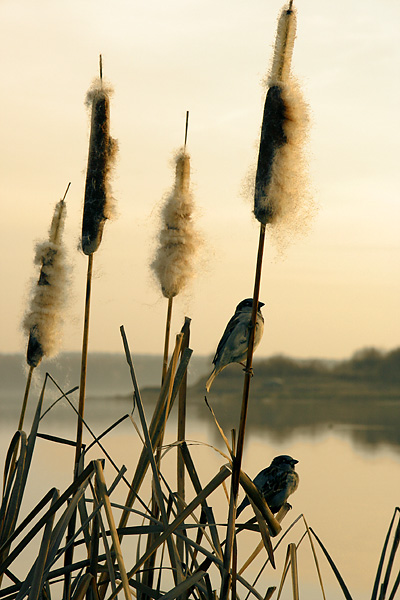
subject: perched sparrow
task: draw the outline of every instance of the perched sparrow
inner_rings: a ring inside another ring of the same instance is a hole
[[[249,298],[241,301],[236,308],[235,313],[228,323],[221,339],[219,343],[213,360],[214,368],[209,378],[206,383],[206,390],[208,392],[215,377],[229,364],[233,362],[243,363],[247,356],[248,347],[250,335],[251,317],[253,303],[253,299]],[[264,319],[261,312],[261,308],[265,304],[259,301],[256,319],[254,346],[255,350],[261,340],[264,327]]]
[[[276,514],[288,498],[297,489],[299,482],[299,476],[294,469],[294,465],[299,462],[288,455],[281,455],[274,458],[270,466],[262,470],[255,478],[253,482],[263,496],[272,512]],[[236,517],[238,516],[250,502],[247,496],[247,494],[237,509]]]

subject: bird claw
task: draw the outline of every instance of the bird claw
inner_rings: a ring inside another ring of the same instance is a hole
[[[244,364],[243,367],[244,365],[243,371],[247,374],[251,376],[249,377],[253,377],[254,373],[252,368],[250,367],[248,370],[247,368]]]

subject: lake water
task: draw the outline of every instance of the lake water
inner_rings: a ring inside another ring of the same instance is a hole
[[[359,443],[355,430],[344,426],[285,433],[282,437],[249,425],[247,429],[243,468],[252,478],[278,454],[289,454],[299,460],[300,487],[291,500],[293,507],[284,522],[284,529],[300,514],[304,514],[308,522],[324,543],[338,567],[354,599],[363,599],[370,596],[382,547],[393,511],[400,503],[400,446],[385,444],[370,446]],[[38,439],[35,451],[24,508],[24,514],[53,486],[63,491],[71,482],[74,453],[73,448]],[[226,461],[211,445],[225,452],[225,447],[207,408],[188,405],[187,438],[193,441],[190,449],[203,486],[209,481]],[[130,421],[126,420],[103,440],[106,448],[118,465],[125,464],[128,469],[127,480],[131,479],[141,447],[137,434]],[[94,399],[87,397],[85,418],[97,435],[124,414],[131,411],[131,401],[127,400]],[[306,538],[299,549],[300,596],[309,600],[322,598],[309,544]],[[40,431],[72,439],[75,435],[76,423],[71,408],[63,401],[42,420]],[[304,525],[298,523],[282,544],[276,554],[278,569],[274,572],[269,566],[262,576],[258,587],[260,591],[279,583],[288,542],[298,542],[304,530]],[[19,402],[11,403],[3,400],[0,427],[0,456],[4,457],[18,421]],[[341,598],[342,594],[321,552],[317,550],[327,598]],[[239,565],[251,552],[260,539],[255,533],[243,532],[239,538]],[[210,498],[218,523],[226,522],[227,502],[221,489]],[[171,486],[175,481],[175,449],[163,458],[163,471]],[[173,443],[177,424],[173,415],[166,431],[165,444]],[[19,561],[19,576],[29,567],[35,557],[24,554]],[[135,555],[122,546],[127,569],[135,563]],[[126,490],[121,483],[112,500],[124,502]],[[38,396],[32,395],[25,428],[29,430],[33,406]],[[255,565],[243,574],[251,582],[259,570]],[[116,473],[107,465],[105,475],[109,485]],[[291,584],[287,580],[282,598],[291,598]],[[147,500],[149,496],[149,482],[147,479],[141,495]],[[93,449],[88,458],[102,458],[100,450]],[[145,409],[148,423],[153,412],[148,405]],[[44,403],[48,406],[55,396],[50,392]],[[250,518],[251,512],[248,507],[242,518]],[[188,496],[193,491],[187,482]],[[133,518],[129,524],[140,523]],[[85,432],[85,441],[91,438]],[[241,599],[246,596],[239,591]]]

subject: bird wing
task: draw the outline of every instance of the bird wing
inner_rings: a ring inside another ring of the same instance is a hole
[[[260,491],[273,512],[276,512],[285,501],[290,494],[294,492],[298,484],[298,474],[293,470],[287,471],[274,467],[269,467],[270,471],[264,479],[260,487]]]
[[[219,343],[213,360],[213,364],[216,364],[219,359],[221,354],[226,347],[228,340],[234,332],[236,340],[235,343],[235,348],[239,348],[242,346],[247,346],[248,342],[249,322],[249,315],[245,315],[245,319],[241,313],[237,314],[235,313],[228,323]],[[238,355],[243,354],[239,352]]]
[[[264,488],[268,482],[271,476],[271,471],[273,472],[276,468],[269,466],[258,473],[258,475],[254,478],[253,482],[259,491],[261,495],[264,495]],[[246,495],[239,506],[237,510],[237,516],[250,504],[248,496]]]

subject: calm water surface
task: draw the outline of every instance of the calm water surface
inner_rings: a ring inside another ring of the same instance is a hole
[[[300,487],[291,500],[294,509],[286,516],[285,529],[299,514],[303,514],[326,546],[337,565],[354,599],[364,599],[370,596],[383,542],[395,507],[400,504],[400,447],[385,445],[367,447],[353,441],[353,431],[345,427],[294,433],[279,441],[279,436],[247,427],[243,468],[252,478],[278,454],[290,454],[299,460]],[[25,500],[24,515],[53,485],[62,491],[71,483],[74,449],[39,439],[36,447]],[[226,461],[212,446],[225,453],[227,451],[207,409],[203,412],[189,407],[186,438],[193,441],[190,449],[203,486],[209,481]],[[128,469],[127,479],[131,480],[141,447],[137,434],[130,421],[126,421],[104,439],[104,445],[118,465],[125,464]],[[87,398],[86,419],[97,435],[131,408],[130,401],[93,400]],[[304,539],[299,551],[300,596],[312,600],[322,597],[309,543]],[[74,439],[76,425],[71,409],[65,404],[60,404],[41,422],[40,431]],[[299,522],[281,545],[276,554],[278,569],[274,571],[268,566],[260,580],[259,591],[279,583],[288,542],[298,542],[304,530],[304,525]],[[19,407],[3,404],[0,427],[0,446],[2,461],[17,424]],[[327,598],[339,598],[343,597],[323,556],[318,552]],[[258,543],[259,538],[256,533],[243,532],[238,539],[240,566]],[[227,502],[221,489],[210,498],[218,523],[226,522]],[[163,461],[163,471],[172,488],[175,484],[175,450],[167,453]],[[20,557],[17,575],[23,575],[35,558],[26,554]],[[122,547],[128,570],[135,562],[134,548]],[[243,574],[251,583],[264,559],[260,559]],[[166,444],[174,442],[176,426],[173,417],[166,431]],[[114,493],[113,500],[123,503],[127,492],[122,483]],[[108,465],[105,474],[109,485],[114,478],[115,472]],[[282,598],[291,598],[291,585],[287,581]],[[149,498],[149,484],[147,480],[141,491],[145,500]],[[90,453],[90,458],[101,458],[101,452],[94,448]],[[151,418],[151,407],[146,407],[147,421]],[[31,421],[31,411],[25,424],[28,431]],[[250,518],[251,514],[248,507],[242,518]],[[188,498],[193,491],[187,482]],[[90,436],[85,433],[85,441],[90,441]]]

